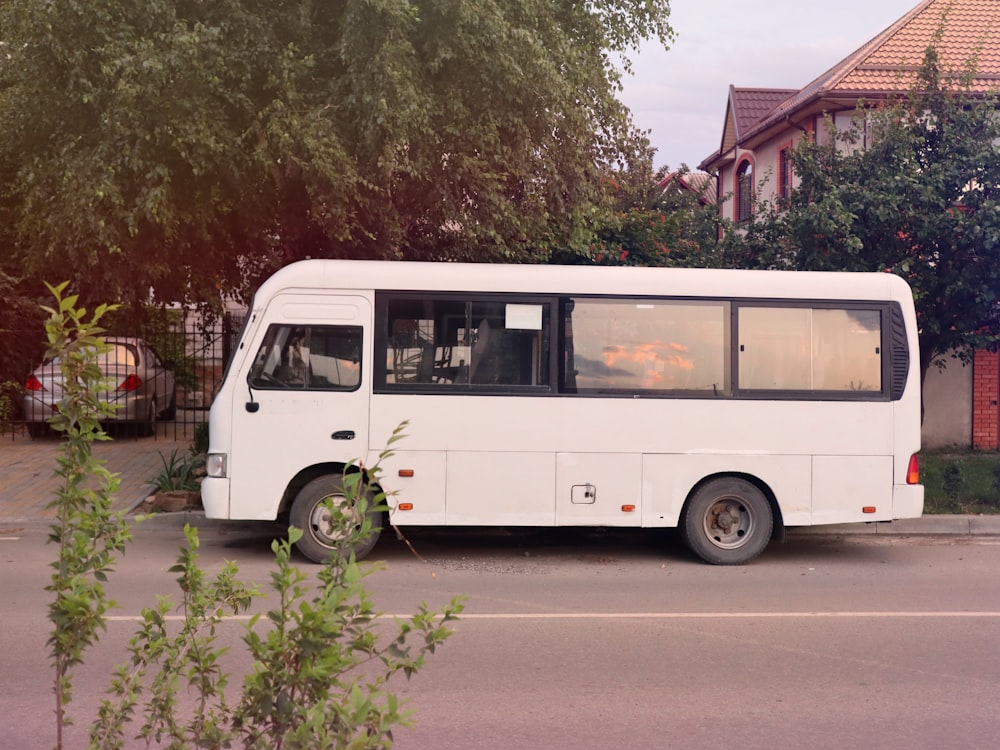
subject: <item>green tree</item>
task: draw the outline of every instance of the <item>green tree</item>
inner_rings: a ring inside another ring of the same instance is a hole
[[[0,383],[13,382],[23,386],[25,378],[41,360],[45,350],[42,340],[45,331],[44,324],[45,315],[41,305],[44,300],[41,295],[33,296],[27,291],[32,285],[21,276],[8,275],[0,264],[0,349]],[[20,390],[15,401],[20,401]]]
[[[258,2],[250,0],[6,0],[0,7],[3,60],[0,64],[0,164],[8,177],[0,188],[0,207],[13,233],[13,260],[41,279],[54,267],[73,270],[82,296],[97,288],[124,301],[146,298],[151,287],[158,299],[217,300],[220,291],[245,292],[278,266],[306,257],[545,260],[554,247],[588,247],[596,215],[605,209],[604,170],[642,154],[649,144],[615,96],[621,84],[619,61],[647,37],[670,41],[669,0],[373,0]]]
[[[676,172],[654,174],[648,169],[652,158],[629,168],[608,173],[607,180],[611,198],[608,208],[594,224],[594,235],[588,248],[569,248],[552,256],[555,262],[574,264],[692,267],[718,265],[720,230],[723,225],[715,198],[704,175],[691,174],[686,167]]]
[[[834,132],[833,142],[825,144],[803,138],[792,158],[798,183],[786,205],[762,206],[758,217],[743,234],[731,233],[726,246],[727,264],[806,270],[885,271],[900,274],[914,290],[920,333],[922,376],[933,363],[943,365],[949,350],[966,359],[975,348],[995,348],[1000,342],[1000,149],[1000,125],[996,98],[980,96],[942,72],[934,48],[928,49],[916,86],[909,95],[876,107],[860,106],[852,128]]]

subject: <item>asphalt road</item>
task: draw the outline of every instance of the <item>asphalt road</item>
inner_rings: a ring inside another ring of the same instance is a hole
[[[535,748],[992,748],[1000,731],[1000,538],[988,536],[943,537],[791,535],[788,543],[773,546],[754,564],[738,568],[712,567],[695,561],[669,532],[569,530],[534,534],[410,532],[421,562],[394,538],[384,538],[375,552],[387,568],[370,579],[378,607],[386,613],[407,614],[422,600],[438,607],[455,594],[467,595],[467,608],[452,638],[411,681],[395,685],[415,711],[416,726],[396,732],[398,749]],[[51,672],[45,650],[48,561],[53,555],[42,530],[28,528],[0,540],[3,686],[0,696],[0,748],[41,748],[53,745]],[[157,594],[175,591],[169,569],[181,537],[177,529],[143,530],[108,585],[121,607],[76,680],[74,747],[82,746],[83,730],[134,627],[133,616]],[[226,559],[238,560],[244,576],[265,583],[269,567],[268,537],[228,527],[203,531],[203,561],[214,570]],[[238,653],[244,621],[225,625],[234,669],[247,668]]]

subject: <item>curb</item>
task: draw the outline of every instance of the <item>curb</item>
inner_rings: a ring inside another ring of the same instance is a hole
[[[1000,515],[926,515],[916,519],[903,519],[894,521],[851,524],[838,524],[798,527],[792,527],[788,529],[789,534],[802,535],[859,535],[904,536],[932,535],[949,536],[1000,536]]]

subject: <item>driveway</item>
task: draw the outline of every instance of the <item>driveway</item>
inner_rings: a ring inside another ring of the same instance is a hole
[[[54,475],[62,441],[56,437],[32,440],[24,436],[11,437],[7,435],[0,442],[0,526],[23,525],[32,521],[46,521],[54,517],[53,511],[47,507],[54,498],[59,485],[59,478]],[[120,484],[113,507],[117,509],[131,509],[151,494],[151,481],[163,468],[163,457],[169,458],[175,450],[180,454],[187,454],[191,443],[189,439],[176,440],[159,436],[145,438],[123,438],[94,444],[93,455],[104,462],[107,469],[120,475]]]

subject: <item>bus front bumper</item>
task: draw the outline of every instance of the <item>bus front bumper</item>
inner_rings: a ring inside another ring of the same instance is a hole
[[[202,480],[201,489],[201,496],[206,518],[219,519],[226,519],[230,518],[229,498],[230,494],[229,479],[222,477],[206,477]]]

